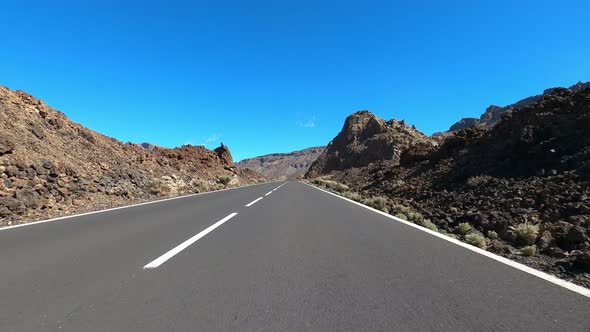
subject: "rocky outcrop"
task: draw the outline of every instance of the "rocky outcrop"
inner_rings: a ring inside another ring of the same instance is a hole
[[[553,94],[554,92],[564,88],[551,88],[544,90],[542,95],[531,96],[521,100],[513,104],[504,107],[493,105],[489,106],[479,119],[477,118],[464,118],[450,127],[449,131],[455,131],[468,128],[473,126],[477,126],[485,128],[490,128],[499,122],[503,114],[509,113],[516,109],[520,109],[536,103],[544,97]],[[581,91],[590,87],[590,82],[582,83],[584,82],[579,82],[569,88],[569,90],[574,93]]]
[[[224,145],[219,151],[212,151],[200,146],[188,145],[173,149],[155,148],[147,150],[136,144],[125,144],[84,127],[71,121],[62,113],[48,106],[43,102],[22,91],[12,91],[0,85],[0,225],[4,225],[61,215],[69,213],[92,210],[173,195],[204,191],[223,187],[218,182],[219,176],[231,176],[233,185],[261,181],[262,176],[253,172],[242,172],[233,165],[229,151]]]
[[[464,118],[459,121],[451,126],[449,130],[450,131],[454,131],[463,129],[475,126],[481,123],[481,120],[477,118]]]
[[[3,154],[8,154],[12,152],[14,148],[14,144],[7,139],[8,138],[0,137],[0,156],[5,155]]]
[[[230,151],[228,147],[221,143],[220,147],[216,148],[214,151],[217,155],[224,165],[230,166],[234,166],[234,164],[232,156]]]
[[[328,173],[332,171],[365,166],[375,161],[390,160],[399,165],[402,154],[413,146],[417,145],[436,146],[436,142],[414,128],[409,126],[403,121],[390,120],[386,121],[367,111],[360,111],[347,117],[343,128],[308,170],[307,176],[312,177]]]
[[[590,104],[587,93],[575,93],[567,89],[556,89],[536,103],[511,114],[503,114],[505,120],[496,125],[493,129],[471,144],[469,150],[457,160],[455,173],[463,178],[480,174],[506,177],[554,175],[572,171],[584,176],[586,166],[590,165],[590,113],[588,108]]]
[[[326,147],[314,147],[288,153],[276,153],[252,158],[244,159],[236,164],[241,169],[251,169],[261,173],[266,177],[270,179],[287,180],[293,180],[302,177],[311,165],[323,151]]]
[[[590,195],[590,100],[590,89],[574,92],[570,89],[554,89],[535,103],[502,115],[499,123],[489,129],[473,127],[457,131],[444,140],[440,146],[433,148],[417,144],[402,154],[400,164],[388,156],[363,167],[345,168],[322,174],[325,179],[340,182],[365,197],[381,196],[386,198],[386,210],[419,223],[428,220],[440,231],[462,237],[466,234],[457,231],[462,223],[470,225],[472,235],[488,237],[483,243],[488,250],[586,286],[590,286]],[[531,251],[526,245],[536,245],[536,251]]]

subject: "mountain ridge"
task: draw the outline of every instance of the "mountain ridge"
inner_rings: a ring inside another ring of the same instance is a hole
[[[317,147],[312,147],[285,153],[275,153],[244,159],[236,164],[241,169],[248,168],[261,173],[268,178],[275,179],[296,179],[304,175],[311,163],[316,160],[325,147],[321,146]]]
[[[502,114],[525,107],[537,102],[545,96],[552,94],[556,91],[564,88],[558,87],[545,89],[542,94],[527,97],[516,102],[503,107],[495,105],[490,105],[480,117],[481,118],[463,118],[451,126],[447,132],[450,132],[468,128],[474,126],[479,126],[485,128],[489,128],[496,124],[500,121]],[[575,93],[590,87],[590,82],[584,82],[580,81],[566,89],[568,89]]]

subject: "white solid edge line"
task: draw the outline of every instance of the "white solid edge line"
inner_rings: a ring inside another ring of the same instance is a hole
[[[192,194],[156,200],[140,203],[111,208],[107,209],[88,212],[83,213],[64,216],[60,217],[37,221],[2,227],[0,227],[0,231],[39,224],[55,221],[74,218],[79,217],[107,212],[124,209],[153,204],[198,196],[215,193],[226,191],[239,189],[257,186],[272,183],[271,181],[266,183],[262,183],[231,188],[227,188],[223,189],[205,192]]]
[[[255,200],[246,205],[245,206],[245,207],[249,207],[253,205],[259,201],[263,199],[263,197],[260,197]]]
[[[271,191],[265,194],[265,196],[267,196],[271,194],[272,194],[273,191]]]
[[[452,238],[410,222],[375,209],[360,203],[325,190],[303,182],[301,182],[311,187],[337,197],[344,200],[372,211],[386,217],[422,231],[477,253],[532,275],[587,297],[590,297],[590,289],[583,287],[561,279],[544,272],[532,268],[482,249]]]
[[[238,214],[239,213],[232,213],[221,220],[210,226],[204,230],[175,247],[161,256],[149,263],[142,268],[146,269],[153,269],[158,267],[200,239],[218,227]]]

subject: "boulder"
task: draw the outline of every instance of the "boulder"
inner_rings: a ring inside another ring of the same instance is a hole
[[[590,272],[590,250],[587,250],[583,251],[579,251],[575,253],[572,254],[573,266],[587,272]]]
[[[0,137],[0,156],[12,153],[12,152],[14,148],[14,144],[6,138]]]
[[[546,230],[541,235],[537,240],[537,244],[536,244],[539,249],[540,250],[544,250],[551,246],[554,242],[553,236],[552,236],[551,232]]]
[[[566,236],[565,240],[571,243],[577,244],[585,241],[589,239],[584,228],[580,226],[572,226]]]
[[[551,257],[562,259],[567,257],[567,255],[561,248],[557,247],[550,247],[545,250],[545,253]]]
[[[45,138],[45,133],[42,128],[38,125],[34,125],[31,129],[31,131],[37,138],[41,139]]]

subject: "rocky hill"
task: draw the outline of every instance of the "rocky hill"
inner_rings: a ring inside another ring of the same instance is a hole
[[[336,190],[347,196],[424,226],[534,267],[560,276],[586,286],[590,286],[590,129],[590,89],[574,92],[570,89],[556,89],[532,104],[518,110],[503,114],[498,124],[487,130],[475,127],[457,131],[439,146],[421,145],[403,152],[398,162],[387,150],[382,159],[361,167],[312,167],[315,171],[307,174],[317,183]],[[364,134],[376,133],[367,122],[355,131]],[[348,151],[345,144],[336,149],[332,147],[331,154],[338,155]],[[374,153],[369,153],[366,158],[375,159]],[[349,136],[341,132],[337,137]],[[345,124],[344,132],[349,130]]]
[[[169,196],[204,191],[224,187],[217,180],[221,177],[231,177],[230,185],[240,185],[264,180],[262,176],[248,170],[242,171],[234,165],[229,150],[223,145],[214,151],[198,146],[184,146],[174,149],[165,149],[152,146],[150,150],[131,143],[124,144],[112,138],[100,134],[71,121],[62,113],[50,107],[40,100],[22,91],[12,91],[0,85],[0,226],[36,219],[126,204],[133,201],[140,201]]]
[[[365,110],[352,114],[346,119],[342,130],[331,142],[309,169],[307,176],[312,177],[336,170],[342,170],[354,167],[366,166],[374,161],[387,160],[391,161],[395,164],[399,164],[403,152],[415,146],[435,147],[437,143],[413,127],[409,127],[404,121],[399,122],[395,120],[386,121]]]
[[[490,128],[500,121],[502,114],[512,112],[513,110],[523,108],[539,101],[545,96],[552,94],[555,91],[562,88],[552,88],[544,90],[543,94],[525,98],[515,103],[504,107],[493,105],[489,106],[480,118],[464,118],[459,121],[450,127],[449,131],[454,131],[468,128],[472,126],[477,126],[485,128]],[[578,92],[590,87],[590,82],[584,83],[580,81],[568,89],[573,92]]]
[[[245,159],[237,163],[237,166],[242,169],[248,168],[253,170],[259,172],[269,179],[292,180],[303,176],[310,166],[318,157],[323,151],[325,147],[312,147],[303,150],[295,151],[288,153],[277,153],[251,158]]]

